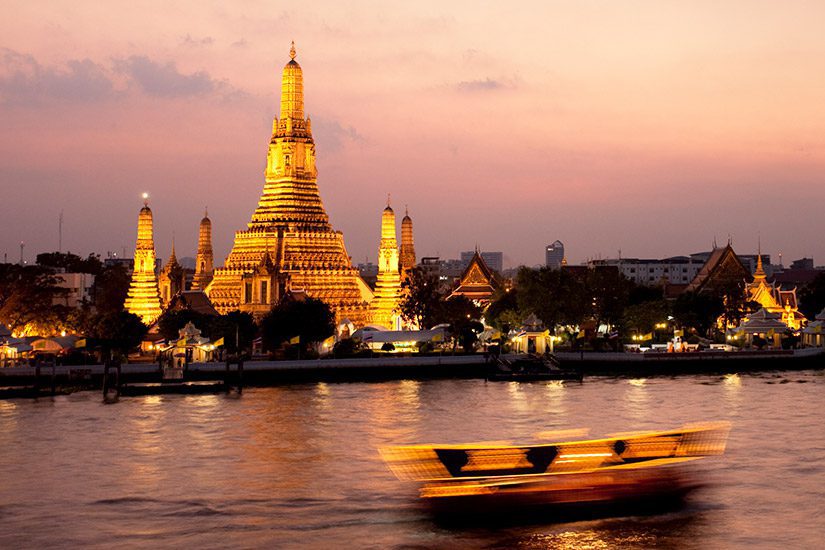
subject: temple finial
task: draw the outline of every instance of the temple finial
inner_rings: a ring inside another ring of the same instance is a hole
[[[408,217],[408,205],[405,204],[405,217]]]
[[[208,218],[208,206],[205,206],[204,215],[205,218]]]
[[[387,207],[390,207],[391,205],[391,195],[392,194],[388,193],[387,202]]]
[[[290,54],[290,58],[293,60],[295,59],[296,55],[296,51],[294,41],[291,42]]]
[[[144,206],[148,207],[149,198],[149,194],[145,192],[142,195]]]

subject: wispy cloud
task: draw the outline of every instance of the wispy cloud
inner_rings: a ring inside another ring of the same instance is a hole
[[[214,92],[226,84],[213,78],[205,71],[198,71],[188,74],[180,72],[174,62],[157,62],[145,56],[130,56],[129,58],[117,60],[114,66],[122,72],[146,94],[159,97],[180,97],[204,95]]]
[[[317,141],[323,144],[325,150],[329,152],[340,150],[346,142],[355,143],[362,143],[366,139],[359,133],[355,127],[342,125],[339,121],[333,119],[313,118],[312,123],[313,132]]]
[[[485,78],[458,82],[455,86],[455,89],[460,92],[473,93],[509,89],[513,89],[517,87],[514,80],[498,79],[493,79],[489,77]]]
[[[206,36],[201,38],[196,38],[191,36],[190,34],[187,34],[181,38],[181,44],[185,46],[211,46],[215,42],[214,38],[210,36]]]
[[[105,68],[89,59],[71,60],[62,67],[48,67],[41,64],[31,55],[23,54],[7,49],[0,49],[0,102],[7,104],[36,105],[46,101],[63,101],[73,103],[97,102],[111,98],[115,95],[114,85]]]

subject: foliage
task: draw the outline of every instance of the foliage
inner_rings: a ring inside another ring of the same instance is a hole
[[[685,292],[678,296],[673,305],[672,309],[673,315],[680,326],[695,328],[701,335],[708,335],[709,331],[714,327],[718,318],[724,311],[723,303],[719,297],[703,293]]]
[[[87,273],[95,275],[99,275],[103,269],[103,265],[98,255],[91,254],[85,259],[71,253],[52,252],[38,254],[36,258],[36,264],[53,269],[62,269],[69,273]]]
[[[346,338],[336,342],[333,348],[333,356],[336,358],[348,358],[358,356],[368,356],[372,354],[366,345],[351,338]]]
[[[807,318],[812,320],[817,315],[825,309],[825,272],[817,274],[816,278],[799,290],[799,305],[802,312]]]
[[[192,322],[194,326],[202,331],[202,336],[210,338],[211,318],[208,316],[189,309],[180,309],[178,310],[168,310],[162,313],[157,322],[160,335],[168,341],[172,341],[176,340],[180,337],[179,332],[188,322]]]
[[[230,353],[235,353],[241,350],[251,349],[252,341],[259,330],[253,317],[250,313],[238,311],[234,311],[227,314],[216,317],[211,317],[208,324],[208,334],[212,341],[224,337],[224,348]]]
[[[92,289],[92,298],[95,308],[98,313],[113,313],[122,310],[124,306],[124,302],[127,295],[130,283],[130,278],[126,269],[121,263],[116,263],[111,265],[103,267],[100,272],[95,278]]]
[[[334,333],[334,315],[327,304],[319,299],[307,298],[303,300],[286,300],[274,307],[261,321],[261,330],[265,349],[273,350],[277,348],[284,342],[296,336],[300,336],[301,345],[306,347],[309,343],[322,341]]]
[[[408,322],[415,323],[423,329],[432,327],[440,323],[441,304],[446,296],[440,292],[437,278],[422,266],[415,266],[401,285],[404,290],[402,299],[399,305],[402,318]]]
[[[485,319],[490,325],[503,332],[509,332],[510,329],[519,325],[524,316],[519,312],[518,301],[518,289],[514,288],[507,291],[500,291],[494,298],[484,313]]]
[[[45,327],[54,326],[60,308],[56,308],[51,305],[65,295],[67,291],[56,286],[58,281],[51,269],[41,266],[21,266],[17,264],[4,263],[0,265],[0,322],[4,323],[12,330],[21,329],[27,325],[41,325]]]
[[[657,300],[647,301],[632,305],[626,307],[623,314],[622,325],[625,330],[635,330],[642,334],[653,332],[657,324],[665,321],[669,315],[670,305],[666,300],[661,299]]]
[[[106,352],[116,351],[125,354],[139,345],[146,332],[147,328],[137,315],[124,311],[120,311],[112,313],[98,313],[90,319],[88,329],[88,336],[94,340]]]

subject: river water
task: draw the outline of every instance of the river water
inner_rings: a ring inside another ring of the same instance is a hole
[[[244,390],[243,395],[125,397],[115,404],[102,404],[99,393],[87,392],[49,399],[0,401],[0,547],[142,547],[501,548],[820,548],[825,534],[825,428],[823,424],[825,374],[820,371],[750,375],[661,377],[647,379],[589,378],[583,383],[489,383],[477,380],[400,381],[376,383],[312,384]],[[714,483],[691,495],[684,506],[666,513],[558,523],[551,521],[519,526],[442,526],[418,503],[415,487],[395,480],[376,450],[387,445],[432,442],[456,443],[483,440],[535,441],[536,432],[588,427],[592,436],[618,431],[676,428],[686,422],[729,419],[733,426],[726,455],[702,461],[703,471]]]

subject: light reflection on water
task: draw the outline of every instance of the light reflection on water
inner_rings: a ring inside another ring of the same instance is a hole
[[[594,378],[578,383],[490,383],[478,380],[404,381],[368,384],[313,384],[246,390],[241,397],[220,395],[125,398],[105,406],[96,392],[37,401],[0,401],[0,547],[147,545],[165,546],[315,546],[548,548],[817,546],[822,529],[816,513],[825,497],[825,447],[821,425],[821,400],[825,379],[819,371],[804,373],[636,379]],[[418,504],[415,488],[394,480],[375,449],[390,444],[505,440],[515,442],[534,441],[537,432],[590,427],[590,436],[633,430],[672,428],[697,420],[733,420],[727,456],[706,464],[707,475],[718,483],[695,495],[684,509],[660,515],[506,527],[472,526],[458,529],[441,526]]]

